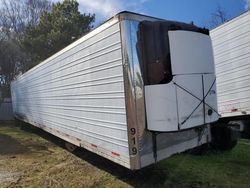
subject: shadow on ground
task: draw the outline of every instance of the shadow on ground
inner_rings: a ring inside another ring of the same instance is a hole
[[[3,155],[12,155],[25,153],[30,151],[29,150],[28,148],[24,146],[19,142],[15,139],[10,136],[4,134],[0,134],[0,154]]]
[[[158,165],[152,165],[146,168],[142,169],[138,171],[132,171],[121,166],[104,158],[83,148],[79,148],[73,152],[74,155],[81,159],[86,161],[91,164],[97,168],[109,173],[119,179],[127,183],[132,186],[137,187],[157,187],[163,185],[166,180],[168,174],[166,170],[158,168]],[[65,145],[65,141],[49,133],[28,124],[15,125],[21,127],[22,130],[33,133],[49,141],[66,150]],[[102,185],[94,185],[97,187]]]
[[[121,166],[82,148],[77,149],[72,155],[61,150],[57,146],[66,150],[64,145],[65,141],[58,138],[42,130],[27,124],[17,125],[14,128],[12,123],[1,129],[0,138],[0,157],[2,153],[8,157],[5,161],[15,166],[19,164],[18,158],[13,158],[14,154],[28,152],[23,156],[31,156],[31,160],[23,160],[23,165],[28,167],[33,166],[31,173],[23,173],[29,177],[19,179],[24,181],[19,185],[25,185],[26,182],[31,180],[29,176],[32,176],[32,181],[37,181],[40,188],[46,182],[52,183],[55,187],[69,187],[73,186],[78,187],[105,187],[127,187],[131,186],[136,187],[201,187],[229,187],[249,187],[250,183],[249,175],[250,157],[250,141],[242,139],[236,148],[231,151],[222,152],[216,151],[207,151],[203,154],[198,150],[196,155],[190,155],[190,150],[182,155],[177,155],[161,162],[138,171],[131,171]],[[52,156],[46,156],[47,152],[56,153]],[[9,167],[6,165],[7,170],[2,169],[2,174],[5,174]],[[38,136],[25,134],[30,132]],[[20,126],[26,133],[19,130]],[[6,179],[7,176],[2,176],[2,179]],[[33,160],[34,156],[39,162]],[[9,130],[13,134],[8,134]],[[6,154],[11,154],[10,158]],[[58,182],[63,182],[59,186]],[[1,170],[0,172],[0,181],[1,179]],[[21,143],[17,142],[22,139]],[[0,162],[4,163],[4,160]]]

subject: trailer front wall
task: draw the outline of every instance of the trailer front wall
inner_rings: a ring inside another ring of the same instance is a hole
[[[147,130],[145,101],[145,93],[139,56],[140,55],[138,47],[139,22],[143,20],[153,21],[160,20],[152,18],[138,15],[123,14],[120,19],[121,21],[123,53],[124,67],[124,73],[126,93],[128,124],[129,137],[128,138],[131,160],[131,168],[134,169],[142,168],[156,162],[164,159],[172,155],[198,146],[210,142],[209,126],[205,125],[198,129],[189,129],[182,131],[171,132],[169,133],[161,132],[155,133]],[[173,108],[170,105],[169,108]],[[131,131],[133,129],[136,131]]]
[[[236,116],[250,114],[250,10],[236,18],[210,31],[214,50],[215,65],[217,80],[218,104],[220,114],[224,117],[232,116]]]
[[[56,135],[70,142],[88,149],[125,166],[130,167],[129,160],[126,113],[125,102],[123,72],[122,61],[120,27],[117,19],[113,19],[106,23],[56,54],[23,75],[11,84],[12,93],[13,107],[15,116]]]

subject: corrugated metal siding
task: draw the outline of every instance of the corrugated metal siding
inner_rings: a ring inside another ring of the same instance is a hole
[[[211,36],[213,44],[215,61],[216,69],[217,80],[218,102],[219,110],[222,116],[240,115],[245,112],[250,113],[250,10],[236,18],[218,27],[211,31]],[[232,110],[237,108],[237,111]]]
[[[25,74],[12,83],[12,93],[14,112],[25,117],[30,121],[34,121],[38,123],[96,145],[104,149],[116,152],[128,158],[128,145],[126,115],[123,76],[121,45],[119,23],[117,23],[108,27],[85,40],[79,39],[83,41],[77,43],[58,55],[54,56],[34,69]]]

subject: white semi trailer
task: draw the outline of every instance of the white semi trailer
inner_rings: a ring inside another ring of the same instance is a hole
[[[218,120],[215,76],[212,46],[208,30],[199,28],[193,25],[159,19],[128,12],[121,12],[94,30],[30,70],[22,75],[12,82],[11,88],[14,114],[16,118],[29,123],[57,136],[74,145],[85,148],[130,169],[139,169],[166,158],[174,154],[209,143],[214,139],[210,129],[216,129],[217,125],[212,126],[211,123]]]
[[[220,121],[225,122],[229,122],[240,125],[240,130],[245,133],[250,135],[250,11],[247,11],[239,16],[217,27],[210,32],[214,50],[215,64],[217,81],[218,103],[218,109],[221,116]]]

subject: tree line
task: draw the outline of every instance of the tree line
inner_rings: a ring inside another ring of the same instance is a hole
[[[23,73],[36,65],[40,62],[49,57],[66,46],[90,31],[93,27],[96,15],[92,14],[81,13],[79,10],[79,5],[77,0],[65,0],[61,2],[54,3],[50,0],[0,0],[0,97],[3,92],[3,97],[10,96],[10,82],[18,75]],[[211,14],[211,21],[208,27],[212,28],[226,21],[227,21],[225,11],[219,6],[216,11]]]
[[[62,2],[52,3],[51,0],[0,0],[0,90],[6,95],[10,95],[9,90],[10,82],[18,75],[28,70],[43,60],[47,58],[90,31],[93,27],[93,24],[95,20],[95,15],[82,13],[79,10],[79,3],[75,0],[65,0]]]

